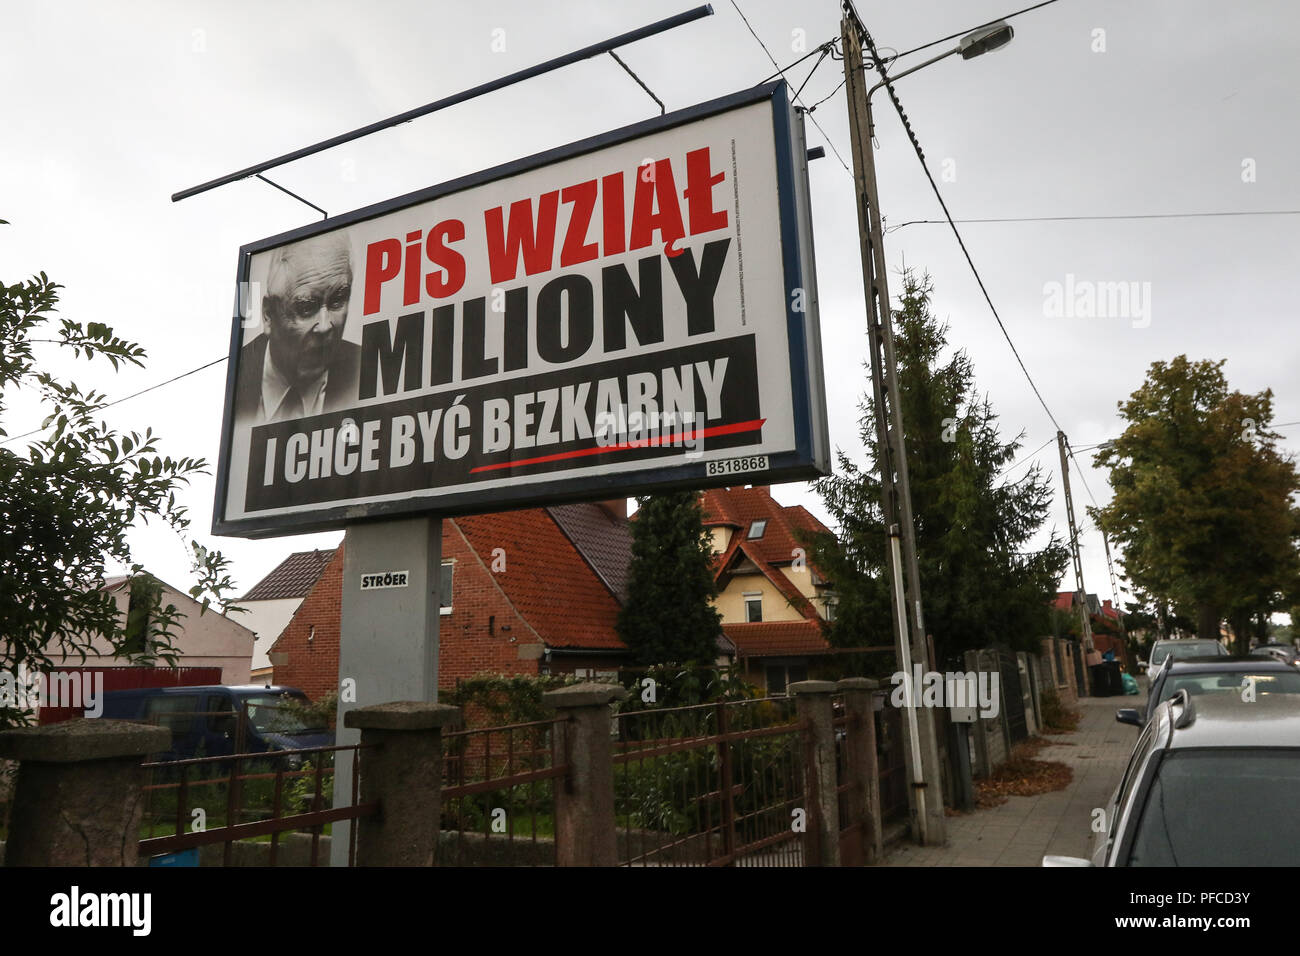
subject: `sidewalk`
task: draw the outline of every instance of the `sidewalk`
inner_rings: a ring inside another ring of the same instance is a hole
[[[1093,808],[1105,808],[1126,766],[1138,733],[1136,728],[1115,722],[1114,712],[1120,707],[1139,705],[1143,697],[1084,698],[1075,706],[1083,714],[1077,732],[1045,738],[1067,744],[1044,747],[1036,759],[1058,761],[1073,768],[1073,780],[1065,790],[1029,797],[1007,797],[1007,802],[997,807],[948,818],[948,844],[942,847],[922,847],[909,843],[899,845],[886,855],[884,866],[1039,866],[1045,854],[1088,857],[1093,833],[1090,828]]]

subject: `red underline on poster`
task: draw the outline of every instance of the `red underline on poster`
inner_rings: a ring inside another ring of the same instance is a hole
[[[765,418],[744,422],[697,430],[692,433],[680,433],[674,436],[653,438],[603,447],[588,448],[527,459],[478,466],[471,469],[471,474],[486,471],[512,468],[561,460],[610,453],[627,450],[658,446],[684,440],[689,435],[692,439],[719,436],[757,430],[765,424]]]

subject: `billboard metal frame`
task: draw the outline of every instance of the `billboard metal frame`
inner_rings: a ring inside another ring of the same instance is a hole
[[[828,473],[830,462],[807,180],[807,160],[802,124],[796,121],[785,81],[779,80],[467,175],[242,246],[239,251],[236,289],[246,288],[255,254],[637,138],[765,101],[772,112],[786,307],[790,379],[796,450],[768,456],[769,469],[741,475],[707,477],[707,459],[691,465],[676,464],[607,476],[580,475],[509,488],[461,491],[432,499],[420,495],[407,500],[346,504],[295,514],[226,520],[234,421],[235,395],[246,303],[237,293],[232,323],[212,527],[213,534],[253,538],[339,529],[357,521],[408,516],[482,513],[678,489],[706,488],[741,481],[777,482],[813,479]],[[806,311],[797,310],[794,302],[802,300]]]

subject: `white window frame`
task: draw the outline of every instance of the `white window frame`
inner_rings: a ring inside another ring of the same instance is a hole
[[[456,562],[454,559],[441,561],[440,574],[440,602],[439,613],[441,617],[453,614],[454,604],[454,570]],[[446,605],[441,605],[441,573],[452,573],[452,580],[453,584],[451,589],[452,595],[452,604]]]

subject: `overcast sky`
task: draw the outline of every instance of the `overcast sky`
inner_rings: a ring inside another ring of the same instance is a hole
[[[0,38],[0,219],[0,278],[12,284],[42,269],[63,285],[62,314],[107,324],[149,349],[148,368],[115,374],[84,363],[59,369],[117,398],[226,354],[238,247],[319,219],[310,209],[254,179],[172,205],[172,192],[690,8],[690,0],[437,3],[186,3],[10,3]],[[899,94],[952,211],[958,219],[1298,210],[1300,62],[1294,56],[1300,11],[1287,0],[1211,3],[1204,0],[1064,0],[1013,19],[1017,36],[1007,48],[969,62],[953,57],[898,83]],[[1194,359],[1226,359],[1229,383],[1244,392],[1273,388],[1278,422],[1300,421],[1296,216],[963,224],[967,245],[1031,374],[1075,447],[1118,434],[1117,403],[1139,386],[1150,363],[1184,353]],[[270,175],[335,214],[656,115],[654,104],[607,55],[293,164]],[[865,380],[865,322],[852,178],[829,147],[810,173],[832,444],[860,457],[855,408]],[[892,271],[906,264],[933,274],[936,313],[951,323],[951,344],[967,350],[1009,438],[1024,429],[1024,454],[1054,439],[1054,428],[1015,363],[947,226],[918,224],[891,231],[885,243]],[[751,86],[776,71],[729,0],[720,0],[713,16],[622,49],[621,55],[672,110]],[[225,369],[224,363],[108,411],[115,427],[160,432],[165,454],[217,458]],[[881,48],[903,51],[1028,5],[1028,0],[861,1],[858,8]],[[897,117],[882,96],[877,105],[881,204],[889,226],[941,215]],[[837,3],[737,0],[781,66],[840,33]],[[292,551],[334,545],[341,533],[252,541],[209,537],[214,483],[204,478],[183,494],[201,539],[229,553],[242,591]],[[1124,316],[1054,315],[1045,288],[1054,283],[1132,283],[1139,297]],[[142,529],[132,537],[138,559],[162,577],[187,586],[187,555],[172,534]],[[842,90],[814,111],[831,144],[851,164]],[[1101,538],[1090,530],[1082,538],[1087,589],[1111,595]],[[827,59],[803,89],[808,105],[831,93],[843,77],[838,63]],[[18,400],[3,423],[13,435],[40,425],[37,407]],[[775,487],[777,500],[826,514],[806,485]],[[1088,468],[1088,484],[1101,503],[1110,496],[1104,473]],[[1053,440],[1037,457],[1058,480]],[[1051,524],[1065,530],[1060,491]],[[1300,426],[1293,426],[1286,445],[1300,447]],[[812,59],[789,74],[802,84]],[[1076,477],[1075,507],[1089,502]],[[826,143],[810,123],[809,145]]]

